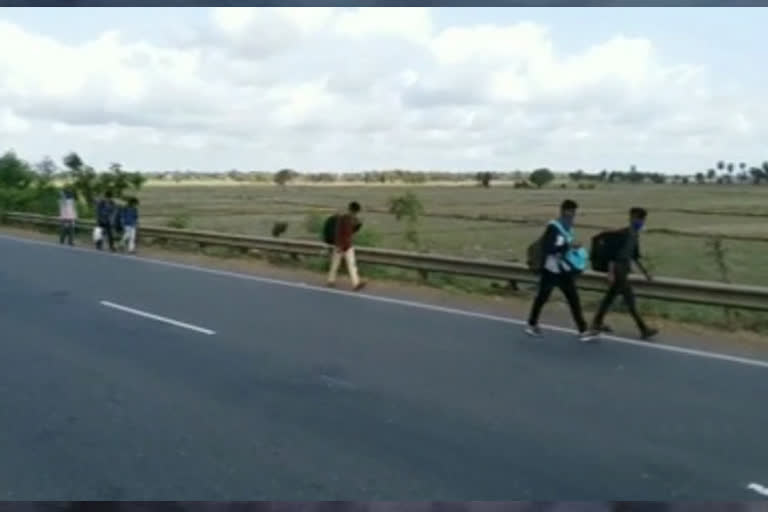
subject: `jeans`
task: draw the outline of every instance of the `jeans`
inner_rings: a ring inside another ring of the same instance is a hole
[[[63,244],[66,242],[71,246],[74,244],[75,220],[62,220],[60,228],[60,243]]]
[[[549,299],[554,288],[556,287],[560,289],[564,295],[570,308],[571,314],[580,332],[585,332],[587,329],[587,323],[584,318],[577,288],[575,282],[575,275],[564,273],[556,274],[544,269],[541,275],[539,285],[538,292],[533,304],[528,323],[532,326],[538,325],[539,318],[544,305]]]
[[[136,238],[137,230],[136,226],[129,226],[125,225],[123,235],[121,242],[121,246],[122,245],[131,253],[135,252]]]

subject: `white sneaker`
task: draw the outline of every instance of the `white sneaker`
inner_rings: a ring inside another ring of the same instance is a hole
[[[531,326],[529,324],[525,330],[526,334],[532,337],[541,337],[543,334],[541,329],[537,326]]]
[[[584,343],[591,343],[599,341],[600,333],[597,331],[588,330],[590,331],[585,331],[579,334],[579,340]]]

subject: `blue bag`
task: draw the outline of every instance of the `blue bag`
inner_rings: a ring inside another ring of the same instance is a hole
[[[567,251],[564,256],[565,261],[571,266],[575,273],[582,273],[587,267],[587,263],[589,260],[589,256],[587,250],[582,247],[577,249],[572,248]],[[572,243],[574,238],[572,232],[564,228],[558,220],[554,220],[550,223],[555,226],[566,240],[568,244]]]

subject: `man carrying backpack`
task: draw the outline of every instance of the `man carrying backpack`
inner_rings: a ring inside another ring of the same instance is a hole
[[[96,218],[97,224],[101,231],[102,236],[96,243],[97,249],[102,250],[103,246],[103,237],[106,237],[111,251],[115,252],[115,244],[113,227],[116,213],[117,213],[117,207],[113,199],[113,191],[107,190],[103,199],[99,200],[96,206]]]
[[[637,311],[634,293],[629,278],[633,261],[650,282],[651,277],[640,261],[639,234],[643,227],[647,217],[647,211],[642,208],[634,207],[629,211],[630,225],[626,228],[606,233],[614,239],[606,245],[606,253],[603,257],[607,263],[607,274],[610,286],[594,318],[592,325],[592,334],[596,335],[606,329],[602,322],[617,295],[621,294],[628,310],[635,321],[643,339],[649,340],[658,334],[657,330],[647,326]]]
[[[356,202],[350,202],[347,213],[335,215],[329,218],[324,229],[325,242],[333,246],[327,284],[331,287],[335,286],[337,275],[342,259],[344,259],[355,291],[362,289],[367,283],[360,280],[356,263],[354,248],[352,244],[353,235],[361,228],[361,222],[356,218],[361,209],[360,204]],[[329,236],[332,231],[333,237]]]
[[[579,340],[586,342],[595,340],[595,335],[588,330],[588,325],[584,318],[575,281],[576,276],[583,267],[579,268],[584,262],[574,262],[570,257],[574,251],[580,249],[579,245],[573,243],[573,235],[572,228],[578,206],[576,202],[571,200],[566,200],[561,205],[559,218],[549,223],[540,242],[540,262],[534,262],[535,268],[540,274],[540,278],[537,295],[533,303],[526,331],[529,336],[540,337],[542,333],[538,325],[540,314],[555,287],[559,288],[563,293],[568,303],[573,318],[579,331]]]

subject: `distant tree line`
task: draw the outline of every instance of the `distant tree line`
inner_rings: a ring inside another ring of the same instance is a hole
[[[23,162],[11,151],[4,156],[6,162],[17,161],[22,163],[10,165],[24,167],[36,183],[63,182],[74,188],[84,205],[89,205],[99,193],[111,188],[118,198],[126,191],[139,190],[146,180],[177,183],[226,179],[238,183],[272,183],[284,187],[296,182],[315,184],[365,183],[370,184],[422,184],[432,182],[461,183],[473,182],[483,188],[489,188],[496,182],[514,183],[516,188],[542,188],[562,178],[578,183],[580,188],[594,188],[598,183],[643,184],[706,184],[719,185],[768,183],[768,160],[757,166],[742,162],[738,164],[721,160],[708,170],[685,174],[675,174],[641,171],[633,164],[626,170],[603,170],[599,172],[587,172],[581,169],[566,173],[542,167],[528,172],[520,170],[510,171],[417,171],[400,169],[353,172],[301,172],[288,168],[272,171],[242,171],[235,169],[227,171],[204,171],[182,170],[155,172],[125,172],[120,164],[115,163],[100,172],[88,165],[74,152],[63,157],[61,168],[49,157],[34,165]]]

